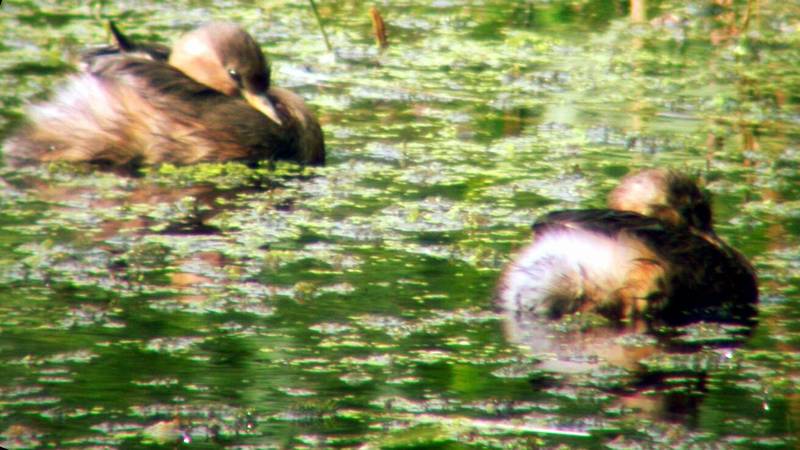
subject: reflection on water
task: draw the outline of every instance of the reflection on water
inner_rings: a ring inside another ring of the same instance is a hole
[[[320,117],[329,147],[328,167],[307,169],[280,163],[275,171],[236,164],[154,168],[137,179],[55,165],[2,175],[0,206],[0,445],[10,448],[137,448],[143,445],[211,448],[396,447],[681,447],[704,446],[793,448],[800,419],[798,396],[798,237],[797,114],[798,6],[789,3],[647,2],[647,20],[631,27],[627,2],[399,2],[378,6],[388,29],[389,46],[380,53],[371,34],[370,4],[354,1],[317,3],[337,56],[328,56],[313,15],[303,2],[271,2],[258,5],[202,2],[113,4],[2,2],[8,24],[0,51],[0,129],[5,136],[19,125],[24,103],[43,98],[63,79],[69,62],[85,44],[105,42],[101,18],[114,17],[132,36],[163,41],[212,17],[235,20],[253,33],[273,61],[275,82],[300,93]],[[705,324],[655,336],[566,322],[543,324],[526,317],[502,317],[492,311],[491,298],[500,267],[528,240],[532,219],[551,209],[601,206],[608,191],[629,171],[657,165],[703,174],[714,194],[717,232],[751,259],[760,275],[759,325],[743,332]]]
[[[557,379],[560,385],[591,385],[601,390],[619,395],[614,407],[630,410],[643,418],[677,421],[692,422],[707,391],[706,385],[710,374],[722,367],[733,367],[732,351],[750,335],[750,327],[703,323],[699,323],[672,330],[668,334],[654,335],[631,329],[611,326],[596,318],[578,316],[558,322],[546,321],[529,313],[507,312],[503,314],[504,333],[508,341],[524,349],[539,360],[534,370],[549,380]],[[601,381],[605,377],[613,377],[613,382]]]

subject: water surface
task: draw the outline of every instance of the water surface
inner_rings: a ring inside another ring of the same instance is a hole
[[[328,53],[313,15],[305,2],[4,2],[0,51],[0,129],[5,137],[20,125],[26,103],[44,98],[65,78],[85,43],[106,43],[103,21],[110,17],[134,37],[168,43],[182,32],[212,18],[238,21],[253,34],[273,61],[273,81],[303,95],[322,120],[328,146],[328,167],[311,169],[281,162],[276,169],[229,164],[152,168],[136,179],[56,164],[3,174],[0,187],[0,445],[11,448],[139,448],[143,445],[196,448],[375,448],[686,447],[795,448],[800,420],[800,272],[799,81],[800,7],[765,1],[748,14],[744,1],[729,9],[700,2],[651,2],[648,23],[635,26],[627,20],[627,2],[584,1],[518,2],[486,0],[467,2],[402,1],[377,3],[389,27],[389,47],[380,53],[371,35],[368,1],[320,2],[318,6],[336,54]],[[745,339],[717,326],[688,328],[680,351],[665,349],[646,336],[584,336],[620,347],[624,356],[614,364],[590,359],[564,364],[548,350],[529,345],[531,328],[493,312],[490,301],[500,268],[528,238],[530,224],[538,214],[560,208],[601,206],[608,191],[630,170],[661,165],[701,175],[714,195],[718,233],[752,259],[762,281],[759,324]]]

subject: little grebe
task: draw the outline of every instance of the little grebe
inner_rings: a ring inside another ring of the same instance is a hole
[[[29,107],[30,124],[7,145],[10,163],[17,165],[27,162],[60,160],[95,163],[115,167],[129,167],[166,162],[184,164],[206,161],[284,159],[315,165],[324,163],[325,155],[323,135],[318,121],[299,96],[287,90],[270,86],[269,66],[257,43],[248,33],[235,24],[212,22],[186,34],[169,49],[158,44],[135,44],[110,25],[118,45],[94,50],[84,55],[81,73],[74,75],[51,101]]]
[[[751,323],[758,297],[757,283],[754,271],[744,256],[721,240],[713,231],[709,197],[688,177],[673,171],[654,169],[628,175],[608,197],[610,209],[569,210],[552,212],[537,220],[533,226],[534,238],[503,271],[495,299],[499,307],[509,310],[526,311],[551,319],[575,312],[595,312],[615,321],[648,325],[659,324],[678,325],[704,320],[740,323]]]

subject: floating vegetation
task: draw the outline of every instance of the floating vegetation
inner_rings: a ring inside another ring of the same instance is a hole
[[[272,60],[275,83],[300,93],[322,121],[328,152],[327,167],[309,168],[290,163],[162,165],[128,177],[65,162],[0,172],[0,358],[5,369],[0,385],[0,446],[10,448],[133,447],[242,448],[567,448],[798,447],[800,370],[800,227],[798,221],[800,7],[790,2],[651,2],[632,18],[626,2],[579,1],[523,2],[488,0],[480,2],[267,2],[256,7],[240,2],[145,2],[130,11],[117,4],[2,2],[7,24],[0,50],[0,138],[24,124],[24,104],[46,97],[68,75],[84,45],[106,43],[102,21],[112,17],[133,34],[158,42],[212,18],[237,21],[253,33]],[[617,329],[591,314],[552,324],[496,313],[490,305],[500,267],[527,241],[534,217],[557,208],[600,207],[617,180],[634,169],[663,165],[700,175],[713,195],[718,233],[749,257],[760,275],[759,323],[752,328],[702,323],[654,334]]]

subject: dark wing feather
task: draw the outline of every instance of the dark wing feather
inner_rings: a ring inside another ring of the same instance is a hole
[[[114,44],[93,48],[86,51],[81,55],[81,61],[82,69],[89,72],[94,73],[96,69],[96,65],[101,62],[104,58],[125,55],[162,62],[166,62],[169,58],[171,50],[168,46],[157,43],[139,43],[132,40],[120,31],[113,21],[108,21],[108,27],[114,39]]]
[[[603,234],[607,236],[613,236],[624,230],[629,231],[637,229],[648,230],[664,230],[666,225],[658,219],[649,217],[633,212],[604,209],[582,209],[580,210],[562,210],[549,213],[537,219],[532,228],[536,233],[553,228],[579,228]]]

